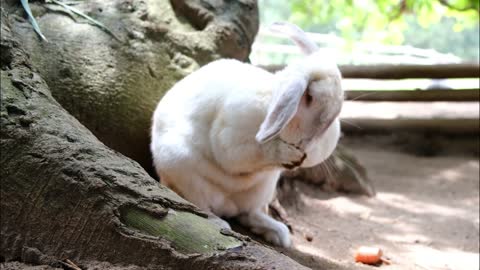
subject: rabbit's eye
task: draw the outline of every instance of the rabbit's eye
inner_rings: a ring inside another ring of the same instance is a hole
[[[310,106],[313,100],[313,99],[312,95],[308,92],[306,94],[306,105],[309,106]]]

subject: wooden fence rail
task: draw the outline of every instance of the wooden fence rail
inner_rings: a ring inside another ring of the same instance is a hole
[[[463,101],[480,101],[480,89],[451,90],[437,89],[431,89],[427,90],[415,90],[411,91],[405,90],[390,90],[386,91],[370,90],[362,90],[346,91],[346,100],[365,101],[386,101],[417,102],[440,101],[460,102]]]
[[[480,78],[480,65],[475,63],[467,63],[463,64],[450,64],[428,65],[344,65],[339,67],[344,78],[384,79],[402,79],[425,78],[437,79],[448,78]],[[277,71],[283,68],[283,66],[275,65],[268,66],[260,66],[263,68],[272,72]]]
[[[464,118],[456,119],[440,119],[436,118],[432,119],[384,119],[362,118],[345,118],[342,124],[342,131],[348,133],[387,133],[401,131],[424,132],[433,132],[437,134],[464,135],[470,135],[479,134],[480,130],[480,124],[479,119],[462,119]]]

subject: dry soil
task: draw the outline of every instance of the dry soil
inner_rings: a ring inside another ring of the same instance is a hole
[[[368,266],[364,269],[406,270],[415,269],[450,270],[479,270],[479,163],[478,156],[460,151],[456,153],[445,153],[432,157],[419,156],[382,143],[377,139],[360,139],[346,142],[355,155],[364,165],[377,190],[377,195],[372,198],[338,193],[324,192],[314,185],[297,181],[286,183],[287,195],[282,202],[294,227],[294,248],[283,252],[315,270],[326,266],[324,258],[328,258],[349,269],[363,269],[361,265],[355,263],[353,259],[354,251],[361,245],[376,246],[383,249],[385,257],[391,261],[390,265]],[[331,269],[339,268],[332,263]],[[477,142],[470,147],[479,147]]]

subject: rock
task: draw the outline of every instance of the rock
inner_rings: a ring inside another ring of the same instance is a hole
[[[334,153],[325,161],[321,164],[310,168],[303,168],[291,171],[286,171],[282,174],[282,178],[287,179],[296,179],[319,185],[328,190],[342,191],[348,193],[361,194],[369,196],[374,196],[376,192],[373,185],[367,175],[366,169],[342,146],[338,146]]]

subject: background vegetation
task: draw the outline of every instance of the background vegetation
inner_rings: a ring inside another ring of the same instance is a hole
[[[408,45],[418,48],[431,49],[444,54],[450,53],[467,62],[479,62],[479,1],[461,0],[436,0],[432,1],[424,0],[375,0],[330,0],[259,0],[261,21],[263,27],[277,20],[287,20],[297,24],[309,32],[327,33],[336,35],[344,40],[343,50],[352,51],[358,42],[370,44],[395,45]]]

